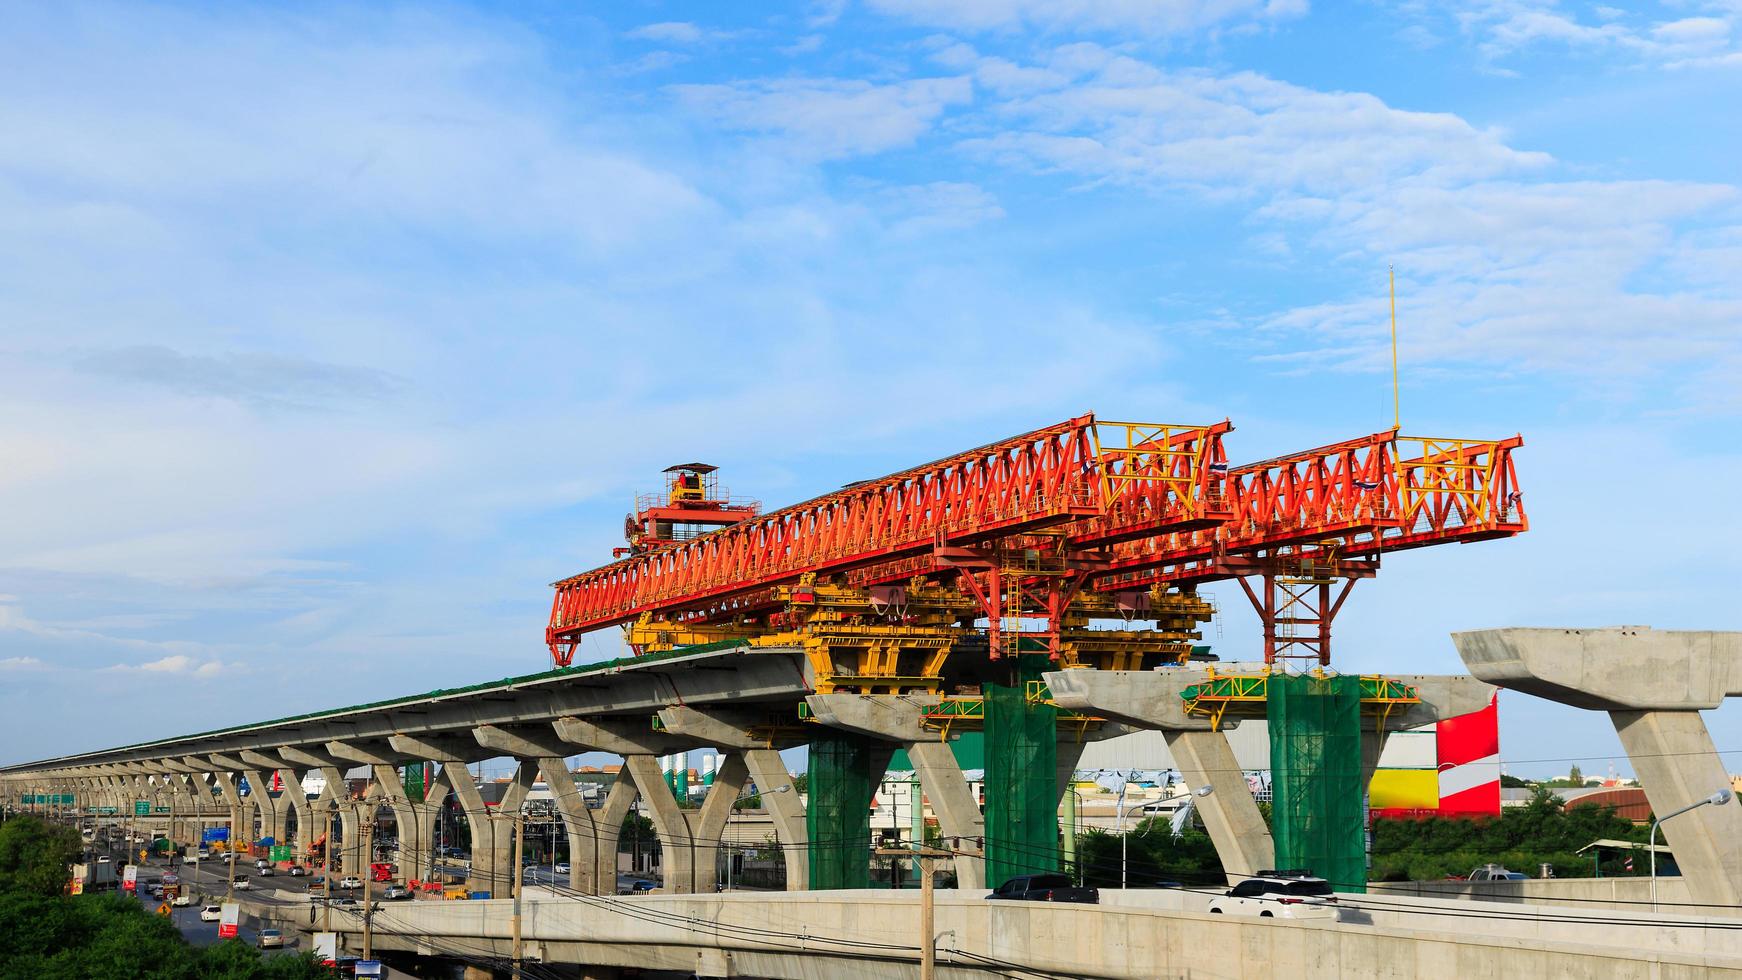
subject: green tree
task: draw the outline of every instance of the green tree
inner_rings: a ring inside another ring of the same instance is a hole
[[[69,866],[77,860],[82,850],[79,834],[68,827],[50,824],[34,817],[26,816],[13,819],[0,826],[0,892],[17,892],[47,896],[62,893],[69,880]]]

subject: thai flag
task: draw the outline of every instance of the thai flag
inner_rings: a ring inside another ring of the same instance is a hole
[[[1209,469],[1213,475],[1226,476],[1229,471],[1229,465],[1224,462],[1215,462],[1210,464]]]
[[[1368,491],[1379,489],[1380,483],[1376,481],[1365,481],[1358,479],[1354,479],[1353,482],[1358,489]]]
[[[1624,865],[1624,869],[1630,872],[1634,870],[1634,862],[1633,858],[1630,854],[1626,859]]]

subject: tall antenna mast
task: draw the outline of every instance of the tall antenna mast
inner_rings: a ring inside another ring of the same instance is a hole
[[[1393,370],[1394,416],[1394,431],[1400,430],[1401,426],[1398,365],[1397,330],[1395,292],[1395,277],[1394,268],[1388,264],[1388,274],[1390,285],[1391,341]]]

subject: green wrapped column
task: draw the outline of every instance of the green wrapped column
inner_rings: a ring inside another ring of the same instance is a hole
[[[1051,663],[1044,655],[1022,655],[1018,661],[1014,686],[983,684],[985,740],[985,804],[984,809],[986,880],[991,888],[1016,875],[1057,872],[1060,868],[1057,769],[1057,707],[1038,701],[1031,703],[1027,696],[1028,682],[1038,682]]]
[[[870,888],[870,807],[889,758],[889,750],[870,739],[843,733],[823,732],[810,741],[806,819],[810,844],[810,886],[811,890]]]
[[[1275,674],[1269,678],[1267,700],[1273,785],[1273,836],[1278,867],[1307,870],[1329,881],[1336,891],[1361,893],[1367,891],[1361,753],[1360,678],[1352,675],[1325,677]]]

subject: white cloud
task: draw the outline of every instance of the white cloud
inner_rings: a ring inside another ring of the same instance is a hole
[[[1541,167],[1550,162],[1546,154],[1519,151],[1507,146],[1499,133],[1479,130],[1453,114],[1397,110],[1370,94],[1315,91],[1246,72],[1229,75],[1165,71],[1137,61],[1078,46],[1053,60],[1078,70],[1078,82],[1062,90],[1011,100],[999,107],[1000,114],[1018,122],[997,134],[963,141],[963,149],[1007,162],[1139,186],[1180,186],[1241,191],[1344,193],[1410,174],[1433,183],[1464,180]]]
[[[1404,286],[1405,356],[1423,364],[1481,363],[1504,370],[1648,377],[1673,365],[1720,363],[1742,352],[1742,288],[1722,272],[1742,224],[1738,187],[1690,182],[1558,180],[1548,155],[1515,149],[1498,132],[1479,130],[1453,114],[1400,111],[1369,94],[1314,91],[1249,73],[1170,72],[1089,46],[1073,45],[1044,60],[1050,69],[1071,66],[1077,80],[1065,89],[1009,99],[990,108],[1005,123],[997,134],[961,141],[962,149],[979,158],[1083,181],[1239,204],[1270,254],[1291,254],[1301,244],[1352,266],[1363,285],[1392,261]],[[1300,366],[1380,365],[1386,321],[1382,286],[1359,298],[1307,304],[1256,319]]]
[[[1742,10],[1721,4],[1694,4],[1708,9],[1700,15],[1655,19],[1644,6],[1632,11],[1600,6],[1593,10],[1597,22],[1589,22],[1551,0],[1483,0],[1441,7],[1410,6],[1403,9],[1427,17],[1450,16],[1476,40],[1483,57],[1493,64],[1522,64],[1513,58],[1534,51],[1557,48],[1581,54],[1615,56],[1631,62],[1683,69],[1721,66],[1742,61],[1742,48],[1737,47],[1737,26]],[[1688,4],[1661,4],[1659,18],[1684,11]],[[1507,68],[1504,73],[1515,74],[1515,68]]]
[[[780,134],[792,148],[807,158],[828,159],[881,152],[915,143],[949,107],[970,101],[973,87],[966,77],[919,79],[887,84],[837,79],[775,79],[734,83],[672,86],[672,91],[693,111],[727,128]]]
[[[134,668],[145,672],[162,673],[179,673],[188,671],[193,665],[191,659],[182,655],[173,655],[159,660],[137,665]]]
[[[667,43],[692,44],[700,42],[708,35],[694,23],[684,22],[661,22],[642,26],[628,32],[627,36],[638,39]]]
[[[1222,28],[1269,24],[1302,16],[1308,11],[1308,0],[869,0],[872,9],[921,24],[965,30],[990,31],[1014,31],[1027,28],[1053,32],[1131,33],[1149,36],[1177,35]]]
[[[239,663],[225,663],[218,660],[198,660],[185,655],[172,655],[156,660],[138,664],[118,664],[111,667],[111,671],[136,672],[151,674],[182,675],[207,678],[227,674],[248,672],[247,666]]]
[[[36,668],[42,666],[42,661],[34,657],[24,656],[16,656],[14,657],[0,658],[0,670],[23,670]]]

